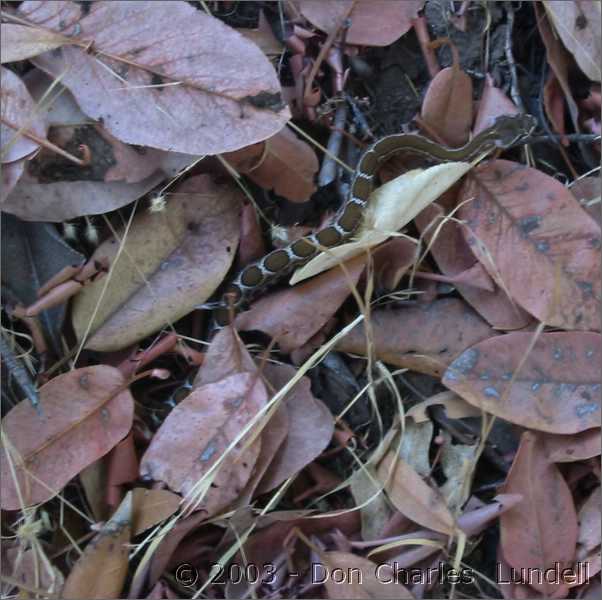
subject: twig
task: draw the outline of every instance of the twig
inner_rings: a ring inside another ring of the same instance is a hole
[[[329,156],[339,156],[341,144],[343,137],[343,133],[347,116],[347,104],[341,103],[337,108],[334,119],[334,127],[330,135],[327,145],[328,152],[325,156],[318,178],[318,185],[322,187],[332,182],[336,176],[336,163]]]
[[[549,143],[557,144],[560,140],[566,140],[572,143],[592,143],[601,141],[601,136],[597,134],[583,134],[577,133],[575,134],[566,134],[560,135],[556,134],[552,134],[530,137],[527,141],[528,144]]]
[[[512,37],[514,21],[514,9],[511,2],[506,3],[507,21],[505,45],[505,52],[511,76],[511,87],[510,92],[512,100],[519,109],[521,113],[525,113],[526,111],[519,91],[516,64],[514,60],[512,48]]]
[[[10,374],[15,380],[40,417],[42,413],[39,401],[39,395],[28,373],[7,343],[5,339],[4,335],[0,335],[0,353],[7,369]]]

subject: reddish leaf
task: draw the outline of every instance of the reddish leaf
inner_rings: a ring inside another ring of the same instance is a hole
[[[258,330],[263,331],[276,338],[282,350],[288,352],[303,345],[328,321],[351,292],[350,285],[356,285],[365,263],[365,256],[359,256],[345,263],[346,274],[339,266],[308,281],[285,290],[275,292],[256,301],[250,310],[238,315],[234,323],[238,330]]]
[[[346,41],[351,44],[373,46],[385,46],[390,44],[407,32],[412,26],[412,21],[424,4],[424,0],[404,0],[404,2],[391,2],[387,0],[358,0],[349,16],[351,24],[346,35]],[[312,24],[326,32],[330,33],[341,27],[343,18],[351,5],[351,0],[344,0],[336,2],[324,2],[320,0],[304,0],[298,4],[301,12]]]
[[[300,139],[286,127],[264,142],[244,148],[233,153],[225,154],[224,158],[242,173],[247,174],[250,179],[265,189],[272,190],[277,194],[295,202],[306,202],[316,190],[314,180],[318,167],[318,161],[314,150],[304,141]]]
[[[131,535],[132,509],[132,495],[128,494],[112,517],[88,545],[83,553],[72,568],[66,581],[61,596],[67,600],[85,598],[120,598],[122,590],[128,571],[128,547]]]
[[[472,119],[472,80],[456,63],[457,55],[454,55],[454,66],[442,69],[433,79],[428,88],[422,105],[421,116],[425,123],[449,146],[456,147],[464,145],[468,140]]]
[[[3,484],[1,491],[1,503],[3,508],[13,510],[21,507],[20,496],[25,506],[46,501],[55,495],[75,476],[114,447],[130,430],[133,417],[133,400],[121,372],[110,366],[99,365],[70,371],[56,377],[39,389],[42,416],[38,415],[28,402],[21,402],[8,413],[2,422],[4,437],[0,459]],[[11,473],[11,463],[16,471],[20,495],[15,487]]]
[[[148,2],[98,1],[84,7],[73,2],[46,2],[28,1],[19,6],[19,17],[70,37],[76,35],[84,47],[66,46],[33,59],[35,65],[55,77],[62,76],[62,83],[68,87],[85,113],[96,120],[101,120],[110,133],[124,142],[192,154],[213,154],[234,150],[269,137],[282,128],[290,114],[281,101],[278,79],[269,61],[257,47],[225,24],[184,2]],[[88,43],[94,46],[94,53],[87,52]]]
[[[599,305],[601,296],[600,263],[600,227],[584,212],[570,192],[557,180],[539,171],[512,162],[499,160],[477,168],[474,177],[464,185],[461,200],[464,204],[460,210],[460,217],[467,221],[466,237],[474,252],[492,277],[519,305],[546,324],[567,329],[600,330],[600,316]]]
[[[532,348],[533,332],[516,332],[485,340],[467,350],[450,365],[441,382],[471,404],[506,420],[530,428],[553,433],[572,434],[600,425],[600,399],[599,366],[602,361],[601,335],[595,333],[575,332],[541,334]]]
[[[416,219],[416,224],[430,246],[430,251],[440,270],[443,274],[455,279],[458,275],[473,269],[480,269],[491,280],[482,265],[476,260],[462,233],[463,227],[456,222],[448,221],[443,224],[437,235],[435,235],[444,213],[440,207],[433,204],[421,212]],[[496,286],[493,292],[464,283],[458,282],[454,284],[461,295],[482,317],[496,329],[507,330],[519,329],[527,325],[531,319],[530,315],[523,310],[510,300],[504,290]]]
[[[541,435],[549,461],[554,463],[559,462],[573,462],[595,457],[600,455],[601,451],[601,435],[600,428],[593,428],[571,435],[563,435],[543,434]]]
[[[601,191],[602,183],[599,176],[590,176],[575,181],[570,188],[571,192],[579,203],[598,224],[600,227],[602,220],[602,216],[600,208],[601,198]]]
[[[413,599],[414,597],[409,590],[396,580],[397,574],[393,568],[386,565],[378,565],[370,560],[347,552],[330,551],[320,554],[321,561],[312,564],[312,583],[324,583],[329,598],[341,600],[353,600],[379,598],[395,600],[402,599]]]
[[[476,135],[485,129],[493,125],[497,117],[504,115],[511,115],[518,114],[519,111],[510,99],[500,88],[496,87],[493,79],[490,74],[486,74],[484,85],[472,134]]]
[[[601,542],[601,521],[600,504],[602,499],[601,488],[596,487],[581,507],[578,514],[579,532],[577,543],[577,559],[581,561],[590,560],[595,551],[600,548]],[[590,572],[590,576],[596,575]]]
[[[569,488],[555,465],[549,463],[537,434],[525,431],[506,483],[504,492],[521,494],[525,497],[522,503],[503,514],[500,519],[501,544],[505,558],[514,569],[534,569],[535,575],[528,584],[547,596],[563,597],[567,585],[560,583],[537,582],[537,574],[547,569],[570,567],[574,561],[578,530],[577,516]]]
[[[141,461],[141,475],[165,483],[172,489],[184,494],[195,494],[195,484],[220,460],[209,491],[198,506],[210,515],[224,508],[237,498],[249,480],[260,450],[260,438],[252,438],[252,431],[233,447],[229,447],[235,439],[268,400],[265,387],[255,374],[239,373],[196,389],[171,411],[153,438]]]
[[[485,323],[463,302],[457,299],[442,299],[428,304],[415,307],[390,310],[378,310],[371,313],[372,341],[377,357],[385,362],[439,377],[445,370],[450,361],[469,345],[488,338],[494,334],[493,330]],[[336,344],[340,351],[366,355],[366,332],[362,323]]]
[[[303,377],[285,397],[284,404],[288,417],[288,430],[287,435],[279,451],[273,455],[270,467],[258,486],[258,494],[270,491],[295,474],[321,454],[329,444],[334,430],[334,420],[327,407],[312,395],[308,377]],[[266,364],[264,373],[276,393],[296,374],[295,368],[282,364]]]

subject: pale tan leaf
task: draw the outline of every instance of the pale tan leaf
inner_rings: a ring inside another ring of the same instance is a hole
[[[73,310],[73,323],[76,334],[80,340],[89,327],[92,334],[85,347],[105,351],[122,348],[141,339],[190,312],[196,304],[204,303],[222,281],[232,262],[238,240],[238,210],[240,194],[232,185],[215,185],[209,176],[201,175],[187,180],[172,197],[164,211],[152,213],[145,211],[137,215],[129,231],[122,252],[117,239],[111,238],[99,246],[93,256],[95,260],[107,259],[116,262],[110,274],[91,283],[75,298]]]
[[[439,492],[428,485],[408,463],[397,456],[394,451],[390,451],[379,464],[377,471],[378,479],[384,487],[391,501],[400,512],[410,519],[426,528],[449,535],[453,533],[455,526],[455,521]]]
[[[39,28],[31,27],[10,23],[2,23],[0,36],[1,46],[0,56],[2,64],[27,59],[64,45],[74,43],[71,39],[59,34]]]
[[[109,521],[104,525],[100,531],[88,544],[84,552],[72,568],[66,580],[61,596],[64,600],[87,598],[118,598],[122,597],[123,586],[128,572],[129,554],[128,546],[130,541],[132,520],[132,494],[128,493]]]

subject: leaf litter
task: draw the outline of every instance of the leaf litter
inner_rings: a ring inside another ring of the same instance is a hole
[[[600,334],[599,11],[582,2],[503,3],[375,2],[190,3],[182,2],[28,2],[2,9],[2,322],[3,384],[0,506],[10,539],[2,569],[3,592],[68,597],[289,597],[368,598],[590,596],[599,576]],[[396,156],[376,169],[384,185],[372,192],[360,229],[347,243],[324,251],[282,283],[263,287],[229,326],[214,332],[209,312],[239,268],[329,222],[349,187],[349,175],[361,150],[384,135],[408,130],[456,148],[495,123],[497,117],[528,111],[537,115],[538,130],[523,144],[485,162],[432,164],[423,153]]]

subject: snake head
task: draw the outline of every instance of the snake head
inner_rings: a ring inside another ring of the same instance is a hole
[[[495,130],[495,145],[499,148],[508,148],[524,140],[530,136],[535,129],[537,124],[535,117],[528,114],[520,114],[511,116],[501,116],[496,119],[492,130]]]

